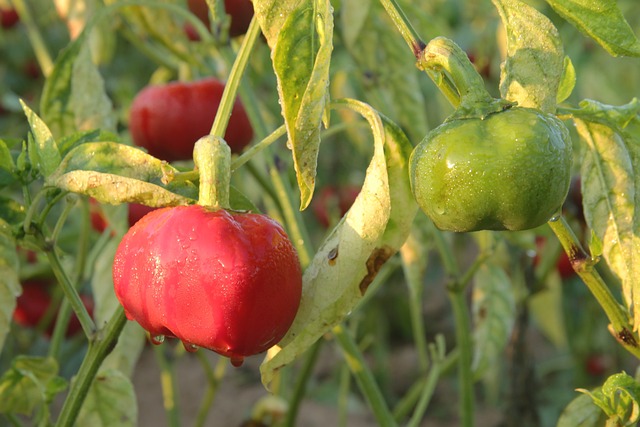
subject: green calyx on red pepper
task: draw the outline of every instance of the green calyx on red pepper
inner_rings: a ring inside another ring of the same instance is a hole
[[[482,79],[475,70],[465,54],[455,43],[443,38],[436,38],[429,43],[420,64],[457,108],[455,112],[441,125],[430,132],[414,150],[410,162],[410,174],[412,189],[420,207],[440,229],[459,232],[483,230],[526,230],[542,225],[559,212],[569,189],[572,149],[568,131],[562,122],[554,116],[535,109],[518,107],[505,100],[492,98],[485,89]]]

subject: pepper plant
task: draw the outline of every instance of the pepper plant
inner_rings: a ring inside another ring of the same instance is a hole
[[[503,426],[631,426],[640,422],[640,273],[640,40],[640,7],[635,0],[524,1],[276,0],[186,2],[182,0],[0,0],[3,22],[0,32],[0,301],[0,420],[4,426],[142,426],[148,414],[139,412],[136,397],[149,392],[133,379],[141,356],[151,351],[159,364],[166,421],[170,426],[210,424],[215,398],[226,391],[221,379],[250,371],[259,376],[264,398],[257,402],[235,401],[246,425],[305,426],[302,403],[328,389],[338,425],[352,425],[351,400],[361,402],[372,426],[414,426],[443,416],[445,425],[487,425],[482,415],[491,411]],[[179,361],[201,371],[206,390],[196,415],[181,412]],[[317,219],[323,188],[350,196]],[[33,282],[47,282],[47,303],[28,299]],[[414,363],[393,363],[401,349],[407,347]],[[568,260],[576,275],[558,272],[559,259]],[[146,207],[142,219],[128,219],[133,205]],[[324,375],[315,375],[323,358],[335,361]],[[398,384],[400,366],[411,380]],[[224,425],[240,424],[239,420],[218,420]]]

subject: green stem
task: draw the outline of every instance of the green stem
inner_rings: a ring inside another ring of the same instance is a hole
[[[426,387],[431,374],[430,371],[427,375],[414,382],[409,390],[397,404],[393,411],[394,418],[398,421],[404,419],[415,406],[414,417],[417,411],[423,409],[418,407],[419,404],[427,405],[429,401],[425,402],[423,395],[429,391]],[[446,374],[449,370],[453,368],[458,360],[459,352],[457,348],[455,348],[441,361],[439,369],[441,375]]]
[[[404,275],[409,291],[409,311],[411,322],[413,338],[418,355],[418,361],[421,372],[426,372],[428,368],[428,356],[422,308],[423,300],[424,288],[422,280],[422,274],[424,270],[424,257],[418,242],[412,233],[400,250]]]
[[[85,198],[81,198],[81,205],[82,217],[80,229],[80,234],[78,241],[77,258],[75,264],[75,270],[73,276],[73,283],[81,283],[87,263],[87,259],[90,249],[91,226],[90,219],[89,201]]]
[[[179,396],[179,392],[176,379],[175,371],[172,362],[169,361],[165,353],[166,347],[164,346],[154,346],[154,351],[157,362],[160,368],[160,375],[164,409],[167,416],[168,424],[171,427],[180,427],[180,414],[178,402]]]
[[[429,42],[418,60],[417,66],[426,72],[454,107],[467,105],[472,106],[479,103],[491,103],[493,99],[484,87],[484,81],[476,70],[466,54],[456,43],[444,37],[436,37]]]
[[[296,248],[303,269],[310,263],[313,250],[311,247],[311,241],[306,228],[302,219],[300,211],[294,208],[293,198],[293,191],[288,180],[282,179],[280,171],[271,157],[267,155],[267,161],[269,165],[269,170],[272,183],[274,185],[277,197],[280,202],[284,219],[287,225],[291,240]]]
[[[208,135],[201,138],[195,143],[194,150],[194,163],[200,174],[199,182],[199,195],[198,204],[207,207],[214,209],[228,209],[229,205],[231,152],[229,147],[224,140],[220,137],[212,135]]]
[[[38,192],[30,201],[28,210],[27,210],[23,224],[23,231],[27,234],[31,232],[31,225],[36,215],[40,210],[38,206],[40,202],[46,195],[48,191],[54,189],[54,187],[45,187]]]
[[[480,254],[464,275],[460,275],[457,263],[449,246],[444,240],[443,233],[434,228],[433,233],[435,243],[449,277],[448,293],[454,314],[455,327],[457,347],[459,352],[458,367],[458,377],[460,392],[460,406],[461,426],[466,427],[473,426],[474,397],[473,386],[473,377],[471,367],[473,352],[470,325],[470,318],[465,298],[465,290],[474,273],[485,259],[487,255]]]
[[[426,45],[412,25],[404,12],[395,0],[380,0],[380,2],[405,41],[417,59],[420,55],[425,46]]]
[[[376,383],[372,373],[368,367],[360,350],[349,333],[345,331],[342,325],[333,327],[332,332],[341,348],[344,354],[345,360],[357,382],[362,392],[366,398],[373,412],[379,426],[384,427],[391,427],[397,425],[379,388]]]
[[[441,374],[440,361],[437,361],[433,363],[421,392],[419,401],[413,414],[406,427],[418,427],[420,424],[432,397]]]
[[[443,232],[439,230],[432,226],[432,232],[431,234],[443,264],[444,268],[446,272],[449,277],[455,277],[459,275],[460,268],[459,267],[456,259],[453,254],[453,252],[449,250],[449,246],[445,239]]]
[[[137,51],[143,54],[157,64],[170,70],[177,72],[179,68],[179,63],[162,51],[150,44],[145,42],[130,29],[126,26],[122,26],[119,30],[120,34],[130,43],[135,47]]]
[[[637,336],[632,332],[628,315],[625,308],[617,301],[596,269],[594,265],[596,261],[585,251],[580,242],[564,218],[560,216],[559,220],[547,222],[549,226],[556,235],[567,254],[575,271],[580,277],[603,309],[610,322],[610,331],[622,346],[633,355],[640,359],[640,347]]]
[[[206,394],[199,409],[194,423],[194,427],[204,427],[212,404],[228,365],[228,359],[219,356],[215,369],[211,369],[204,353],[200,351],[195,353],[204,369],[208,382],[208,386]]]
[[[234,62],[225,86],[223,93],[210,133],[212,135],[223,137],[225,133],[231,114],[240,82],[248,61],[253,46],[260,32],[260,28],[255,15],[250,24],[242,43],[235,61]]]
[[[65,427],[74,425],[80,409],[91,384],[94,379],[101,364],[114,347],[117,340],[126,322],[126,318],[123,307],[119,306],[100,335],[90,342],[88,351],[73,381],[68,395],[64,403],[56,424],[57,427]]]
[[[51,338],[48,352],[49,356],[58,359],[67,330],[70,317],[71,317],[72,309],[67,299],[65,297],[61,303],[58,311],[57,312],[55,326]]]
[[[86,336],[90,338],[94,335],[96,328],[95,324],[79,296],[79,295],[74,285],[69,278],[61,264],[55,248],[47,248],[45,251],[54,274],[57,280],[61,286],[66,298],[70,304],[77,317]]]
[[[29,39],[37,60],[44,76],[48,77],[52,70],[54,65],[43,38],[40,32],[28,6],[24,0],[12,0],[13,6],[17,11],[21,21],[24,25],[27,31],[27,35]]]
[[[348,427],[348,410],[349,394],[351,387],[351,377],[349,367],[345,364],[341,364],[339,372],[339,376],[338,399],[337,403],[338,407],[338,427]]]
[[[300,405],[305,395],[308,381],[311,375],[319,355],[323,340],[318,340],[307,352],[303,366],[301,370],[298,374],[297,380],[295,384],[293,394],[289,400],[289,407],[284,424],[285,427],[296,427],[296,420]]]
[[[50,236],[49,241],[51,245],[55,245],[57,241],[59,235],[65,223],[68,216],[75,205],[75,200],[72,202],[68,201],[59,216],[55,226]]]
[[[472,345],[469,314],[463,289],[456,287],[449,291],[449,296],[452,306],[454,314],[457,346],[459,350],[458,371],[458,379],[460,391],[460,408],[461,426],[465,427],[469,427],[473,426],[474,403],[473,378],[471,367],[473,350]]]
[[[231,171],[232,173],[239,169],[243,165],[250,160],[257,154],[275,142],[281,137],[286,134],[286,125],[282,125],[274,131],[260,142],[251,146],[251,147],[246,150],[239,156],[235,158],[231,161]]]

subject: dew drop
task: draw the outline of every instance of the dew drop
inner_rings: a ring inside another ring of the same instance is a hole
[[[195,344],[182,341],[183,345],[186,351],[192,353],[196,352],[198,350],[198,346],[195,345]]]
[[[561,214],[554,214],[549,220],[549,222],[555,222],[559,220],[561,216]]]
[[[242,365],[244,361],[244,357],[240,356],[232,356],[230,359],[231,365],[237,368],[241,366],[243,366]]]
[[[151,341],[154,345],[158,345],[162,344],[165,340],[165,336],[160,334],[161,335],[153,335],[150,337]]]

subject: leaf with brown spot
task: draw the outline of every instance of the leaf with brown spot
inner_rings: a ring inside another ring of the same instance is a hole
[[[327,237],[303,275],[303,293],[300,308],[292,326],[282,341],[269,352],[261,367],[263,385],[268,386],[279,369],[288,364],[305,351],[334,326],[340,323],[357,306],[367,288],[384,262],[396,252],[406,239],[417,210],[417,206],[410,189],[407,166],[412,147],[403,132],[394,124],[366,104],[353,100],[337,102],[337,106],[352,108],[366,118],[373,130],[374,154],[367,170],[363,186],[352,207]]]

